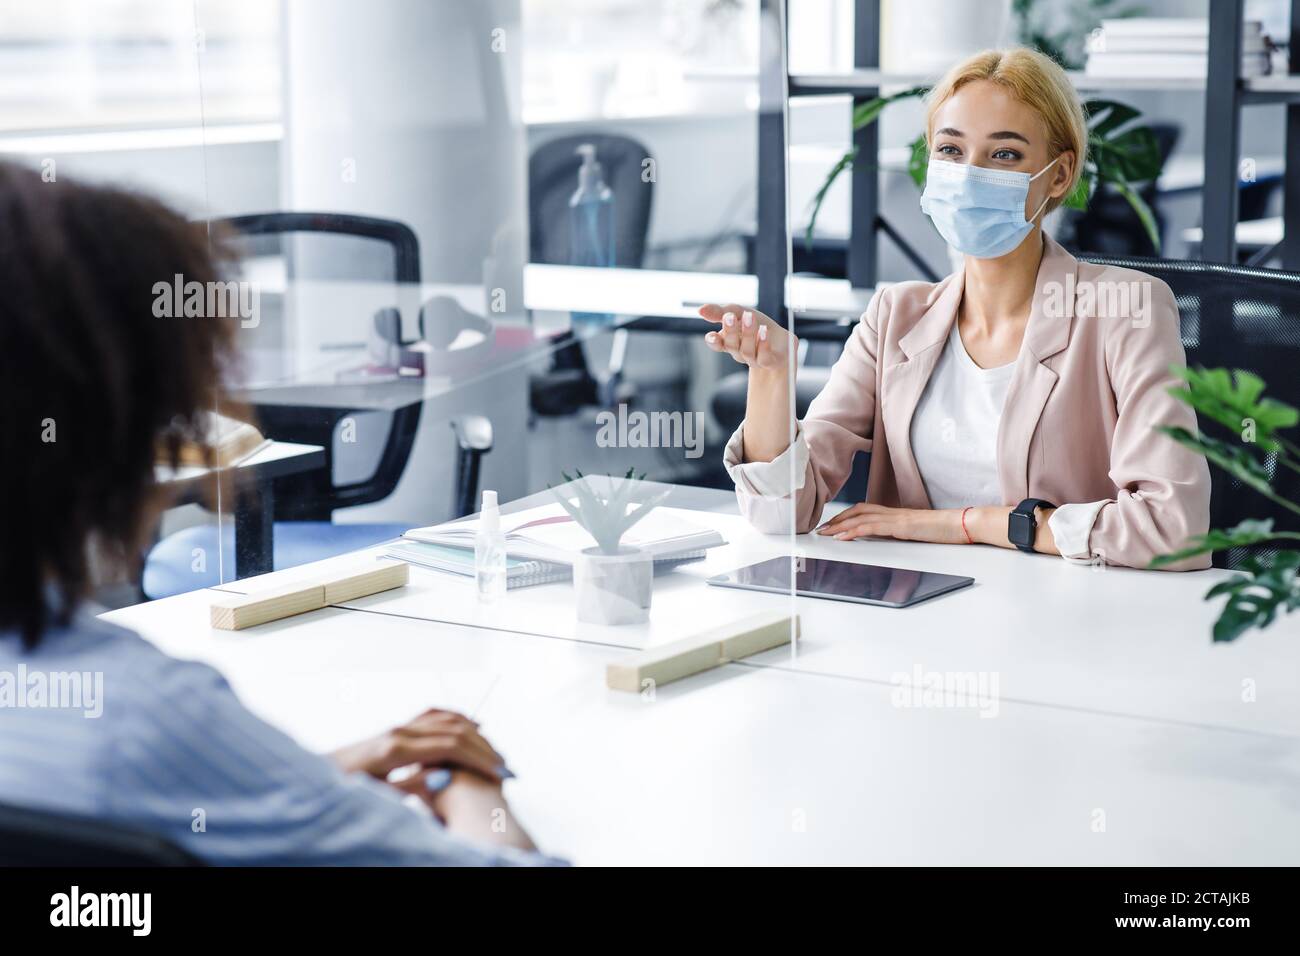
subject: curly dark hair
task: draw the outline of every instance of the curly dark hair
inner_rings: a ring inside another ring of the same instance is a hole
[[[182,275],[185,281],[219,281],[226,260],[203,224],[194,224],[156,200],[119,189],[62,181],[48,181],[37,170],[0,162],[0,632],[17,631],[31,648],[49,626],[64,624],[92,586],[91,551],[126,568],[136,567],[159,501],[154,469],[160,453],[174,463],[182,441],[203,445],[202,413],[212,409],[233,352],[233,323],[230,319],[154,316],[155,284]]]

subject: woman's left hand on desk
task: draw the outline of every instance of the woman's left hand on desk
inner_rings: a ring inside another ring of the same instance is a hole
[[[896,508],[867,503],[858,503],[843,511],[815,530],[817,534],[833,537],[838,540],[849,540],[867,536],[950,544],[966,543],[966,537],[962,529],[959,510],[927,510]]]

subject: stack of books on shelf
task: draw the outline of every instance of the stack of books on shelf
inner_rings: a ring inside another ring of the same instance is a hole
[[[1208,71],[1209,24],[1207,19],[1135,17],[1104,20],[1088,39],[1085,75],[1092,78],[1167,79],[1205,79]],[[1270,45],[1259,20],[1246,20],[1243,25],[1240,77],[1251,77],[1269,74],[1271,65]]]

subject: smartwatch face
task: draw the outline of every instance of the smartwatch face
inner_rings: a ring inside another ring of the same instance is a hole
[[[1009,517],[1008,536],[1011,543],[1023,548],[1032,547],[1035,528],[1035,523],[1031,514],[1012,512]]]

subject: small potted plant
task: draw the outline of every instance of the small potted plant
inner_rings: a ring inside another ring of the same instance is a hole
[[[583,550],[574,564],[573,572],[578,620],[589,623],[615,625],[643,623],[648,620],[652,592],[653,560],[646,550],[621,545],[627,531],[668,496],[667,490],[636,503],[632,501],[640,479],[631,468],[622,479],[609,479],[607,493],[601,494],[590,479],[577,472],[575,476],[563,475],[568,484],[552,489],[563,508],[596,541],[596,545]]]

